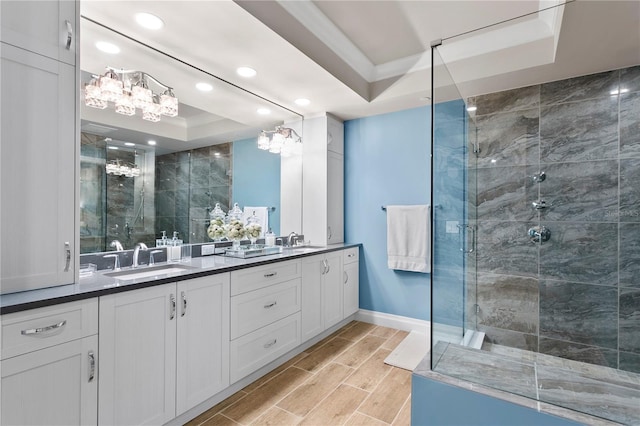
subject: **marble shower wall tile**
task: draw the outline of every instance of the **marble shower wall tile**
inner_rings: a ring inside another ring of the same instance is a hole
[[[480,150],[477,159],[477,167],[488,167],[514,165],[537,164],[539,159],[539,121],[538,108],[499,114],[476,116],[478,146]]]
[[[509,112],[527,109],[537,108],[540,100],[540,85],[536,85],[504,91],[474,97],[469,99],[470,103],[475,104],[477,108],[476,115],[480,115]]]
[[[614,287],[556,281],[540,281],[540,336],[546,338],[617,350],[618,342],[617,336],[618,310],[618,289]],[[540,351],[548,354],[548,351]]]
[[[551,205],[546,209],[540,211],[542,221],[584,221],[617,222],[618,194],[618,160],[609,160],[607,161],[594,161],[586,163],[553,163],[540,166],[547,176],[545,180],[539,184],[541,198]]]
[[[477,282],[477,303],[479,307],[478,324],[484,326],[534,334],[538,333],[538,313],[539,309],[538,294],[538,279],[517,276],[501,275],[490,273],[479,272]]]
[[[617,97],[609,97],[571,103],[554,105],[541,108],[540,117],[540,161],[545,162],[570,162],[618,158],[618,106]]]
[[[547,338],[541,336],[539,342],[539,352],[544,354],[566,359],[597,365],[605,366],[613,368],[618,368],[618,351],[614,349],[586,345],[574,342]]]
[[[531,242],[527,234],[529,228],[537,224],[532,222],[489,222],[479,221],[477,232],[477,270],[501,274],[536,277],[538,272],[538,246]]]
[[[624,352],[625,351],[619,351],[619,368],[622,370],[638,373],[640,373],[640,354]]]
[[[631,67],[620,70],[620,89],[627,89],[632,92],[640,91],[640,64],[639,66]]]
[[[540,94],[540,102],[542,106],[560,103],[582,101],[597,98],[609,97],[611,91],[617,89],[619,80],[619,70],[605,72],[583,76],[542,84]]]
[[[640,223],[621,223],[619,226],[620,241],[619,270],[619,287],[640,288]]]
[[[632,157],[636,158],[640,157],[640,91],[637,92],[621,94],[620,97],[620,157]]]
[[[538,198],[538,184],[534,184],[532,178],[533,168],[524,166],[511,166],[477,169],[477,193],[476,200],[478,220],[487,221],[512,221],[516,220],[527,221],[538,218],[538,212],[532,208],[531,203]]]
[[[640,289],[633,289],[623,288],[620,290],[619,309],[619,348],[621,351],[632,352],[640,355]]]
[[[640,222],[640,185],[637,184],[640,182],[640,158],[638,159],[620,159],[620,201],[619,218],[620,222]]]
[[[614,223],[578,223],[556,222],[541,222],[551,231],[551,238],[546,242],[540,244],[540,278],[616,286],[618,282],[618,225]]]

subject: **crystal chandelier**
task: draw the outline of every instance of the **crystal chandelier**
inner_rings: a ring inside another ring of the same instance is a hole
[[[294,144],[302,142],[301,138],[294,129],[278,126],[276,126],[275,130],[269,131],[263,130],[258,138],[257,145],[259,149],[266,150],[272,153],[279,154],[282,156],[287,156],[291,154]]]
[[[118,159],[112,160],[106,163],[105,167],[106,169],[106,173],[117,176],[131,177],[135,177],[140,176],[141,171],[139,167],[135,164],[125,163]]]
[[[130,70],[118,70],[107,66],[106,74],[99,76],[93,75],[91,81],[85,85],[84,92],[86,105],[93,108],[104,109],[112,103],[117,113],[129,116],[135,115],[137,109],[141,110],[143,119],[153,122],[159,122],[162,115],[170,117],[178,116],[178,100],[173,93],[172,88],[161,83],[149,74],[140,71]],[[155,94],[149,87],[150,81],[163,91]]]

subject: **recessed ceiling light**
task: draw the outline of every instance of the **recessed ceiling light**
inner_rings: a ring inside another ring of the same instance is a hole
[[[257,74],[256,70],[253,69],[249,67],[240,67],[236,70],[238,75],[249,78],[253,77]]]
[[[473,112],[477,110],[477,107],[475,106],[469,106],[468,108],[467,106],[467,111],[469,112]]]
[[[112,54],[117,54],[120,52],[120,48],[114,44],[108,42],[102,41],[98,41],[95,45],[99,50],[105,53]]]
[[[203,82],[200,82],[196,84],[196,88],[201,91],[206,92],[213,90],[213,86],[211,84]]]
[[[164,22],[158,17],[154,15],[149,13],[142,12],[135,14],[135,19],[138,24],[143,27],[148,29],[155,30],[161,29],[164,25]]]
[[[310,104],[310,100],[305,98],[299,98],[294,101],[295,103],[296,104],[300,106],[305,106]]]
[[[150,140],[146,143],[148,143],[148,145],[154,146],[156,145],[156,141],[154,140]]]
[[[107,147],[109,148],[108,149],[114,150],[118,150],[119,148],[116,146],[111,145]]]
[[[129,142],[125,142],[124,145],[127,146],[135,146],[135,143]]]
[[[270,114],[271,111],[269,109],[265,108],[259,108],[257,111],[258,114],[262,115],[266,115]]]

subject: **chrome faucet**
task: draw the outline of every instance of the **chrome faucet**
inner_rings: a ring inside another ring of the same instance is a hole
[[[133,256],[132,267],[135,268],[139,266],[138,263],[139,252],[141,249],[144,250],[148,250],[147,244],[140,242],[138,243],[137,243],[134,249]]]
[[[113,240],[110,244],[110,247],[115,248],[116,251],[123,251],[124,249],[120,241],[116,239],[117,240]]]
[[[288,237],[287,239],[287,243],[289,247],[292,247],[294,242],[297,242],[298,234],[295,232],[291,232]]]

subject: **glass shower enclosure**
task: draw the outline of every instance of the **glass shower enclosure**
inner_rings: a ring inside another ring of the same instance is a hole
[[[640,258],[640,188],[637,184],[640,174],[640,66],[636,65],[547,81],[544,72],[553,66],[546,64],[532,70],[526,55],[535,56],[535,45],[518,53],[521,61],[493,63],[494,70],[470,69],[460,56],[460,45],[513,32],[518,25],[531,25],[537,19],[550,22],[575,8],[596,7],[585,2],[573,2],[550,9],[436,43],[432,50],[432,225],[433,235],[431,365],[435,372],[624,424],[640,424]],[[473,72],[528,76],[528,84],[513,87],[508,82],[490,81],[484,87],[495,87],[495,91],[481,92],[472,82]]]

